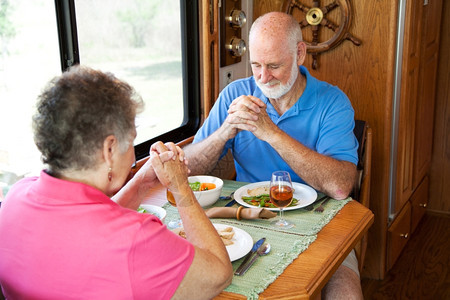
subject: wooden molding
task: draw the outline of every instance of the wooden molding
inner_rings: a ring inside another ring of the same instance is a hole
[[[207,0],[201,1],[200,22],[201,43],[200,47],[201,57],[200,61],[201,67],[201,85],[202,107],[203,121],[207,117],[219,93],[219,60],[220,56],[219,51],[219,0]]]

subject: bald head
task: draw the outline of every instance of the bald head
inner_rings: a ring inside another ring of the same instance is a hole
[[[279,40],[283,44],[287,44],[290,49],[296,51],[298,42],[302,41],[302,36],[301,29],[296,19],[291,15],[281,12],[270,12],[261,16],[254,21],[251,27],[249,35],[249,44],[251,45],[255,39],[272,40]]]

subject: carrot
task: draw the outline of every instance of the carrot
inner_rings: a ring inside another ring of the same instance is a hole
[[[201,183],[200,187],[200,191],[209,190],[215,189],[216,187],[216,185],[212,183]]]

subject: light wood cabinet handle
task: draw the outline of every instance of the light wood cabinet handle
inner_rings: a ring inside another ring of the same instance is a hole
[[[407,233],[405,234],[400,234],[400,237],[402,237],[406,239],[408,238],[409,234]]]
[[[427,207],[427,203],[420,203],[419,206],[425,208]]]

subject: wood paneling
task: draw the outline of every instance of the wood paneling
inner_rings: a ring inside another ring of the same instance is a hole
[[[284,1],[282,0],[254,0],[253,15],[253,20],[254,20],[265,13],[272,11],[281,11]]]
[[[200,48],[202,60],[200,60],[201,66],[201,90],[203,121],[207,117],[219,93],[219,80],[218,76],[219,72],[219,10],[218,0],[203,0],[199,9],[200,21],[201,46]]]
[[[444,1],[442,12],[441,34],[437,82],[437,89],[435,115],[433,149],[432,161],[430,175],[430,191],[429,210],[445,212],[450,215],[450,183],[450,98],[449,94],[450,90],[450,7],[450,1]]]

